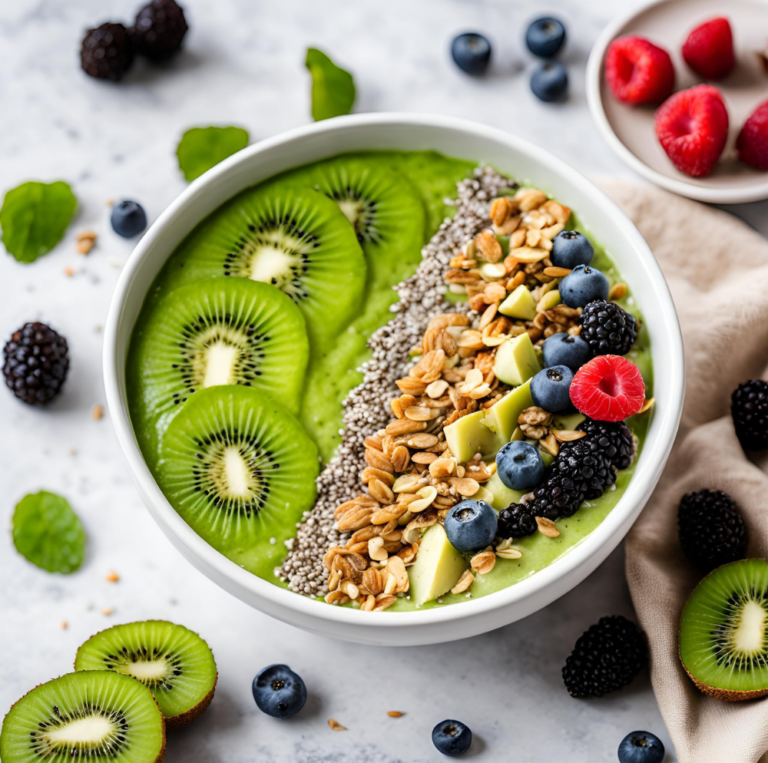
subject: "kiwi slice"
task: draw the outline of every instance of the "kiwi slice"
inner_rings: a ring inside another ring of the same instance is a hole
[[[165,748],[165,723],[161,712],[151,692],[139,682],[127,676],[105,671],[85,671],[65,675],[35,688],[13,706],[4,721],[0,735],[0,759],[5,763],[65,763],[69,761],[108,761],[112,763],[156,763],[163,759]]]
[[[219,386],[195,392],[171,422],[164,437],[157,477],[159,485],[175,510],[207,542],[231,560],[263,578],[277,580],[274,571],[286,553],[284,542],[295,535],[296,525],[304,512],[312,507],[316,496],[315,482],[319,469],[317,449],[296,418],[276,401],[251,388],[239,386]]]
[[[304,318],[298,308],[283,292],[268,284],[241,279],[215,278],[181,287],[146,305],[134,333],[127,367],[132,389],[137,391],[131,400],[133,420],[147,458],[157,458],[162,433],[188,397],[197,390],[217,385],[238,384],[251,387],[279,399],[291,412],[298,412],[309,353],[309,346]]]
[[[208,645],[200,636],[183,626],[165,621],[156,620],[118,625],[97,633],[84,643],[78,650],[75,662],[75,671],[107,670],[133,677],[149,689],[155,697],[169,727],[179,727],[193,721],[206,710],[213,698],[217,679],[217,670],[213,655]]]
[[[289,172],[285,179],[309,185],[335,202],[350,222],[362,246],[368,268],[365,303],[347,331],[339,335],[328,353],[314,357],[310,365],[303,406],[302,422],[319,447],[325,461],[331,457],[339,441],[338,417],[323,415],[329,408],[329,400],[337,411],[350,391],[362,378],[357,369],[369,356],[366,345],[371,334],[391,318],[389,308],[398,298],[392,287],[413,274],[421,259],[421,251],[426,239],[426,212],[420,193],[408,178],[382,161],[373,161],[342,155]]]
[[[366,262],[356,236],[336,204],[317,191],[277,179],[246,190],[221,206],[191,232],[165,267],[155,284],[157,291],[216,276],[240,277],[272,284],[286,293],[303,312],[314,350],[321,350],[358,312],[362,302],[366,278]]]
[[[735,701],[757,698],[768,694],[768,562],[763,559],[748,559],[727,564],[715,570],[701,581],[689,599],[682,613],[679,638],[679,651],[683,667],[701,691],[720,700]]]

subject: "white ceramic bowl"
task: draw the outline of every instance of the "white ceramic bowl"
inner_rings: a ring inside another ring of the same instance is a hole
[[[678,425],[684,392],[683,348],[677,317],[665,280],[649,248],[632,223],[605,194],[568,165],[538,147],[495,129],[452,118],[394,114],[369,114],[329,120],[259,142],[224,161],[191,184],[160,217],[141,240],[124,269],[113,299],[105,332],[104,369],[108,404],[119,440],[145,505],[171,541],[193,565],[230,593],[267,614],[317,634],[364,643],[382,645],[418,645],[459,639],[498,628],[535,612],[569,591],[596,569],[627,533],[654,489],[670,451]],[[501,171],[538,186],[572,208],[613,259],[632,288],[647,323],[653,355],[656,404],[645,445],[634,476],[622,499],[601,525],[571,551],[545,569],[509,588],[465,603],[418,612],[373,614],[316,602],[273,585],[245,571],[212,548],[187,525],[165,499],[144,462],[133,433],[126,400],[125,367],[130,335],[147,290],[164,262],[184,236],[208,214],[239,191],[286,169],[344,152],[365,149],[435,149],[447,155],[489,163]]]

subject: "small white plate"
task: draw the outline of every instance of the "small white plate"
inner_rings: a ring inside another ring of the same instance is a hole
[[[755,170],[737,159],[735,147],[736,138],[745,120],[759,104],[768,98],[768,79],[757,54],[765,49],[768,38],[768,3],[760,0],[729,0],[726,6],[721,0],[661,0],[617,20],[605,29],[592,51],[587,68],[587,96],[592,114],[611,147],[629,166],[652,182],[672,192],[705,202],[725,204],[752,202],[768,198],[768,171]],[[699,24],[716,16],[727,16],[733,28],[737,67],[725,80],[711,83],[721,91],[728,107],[730,127],[727,145],[714,172],[707,177],[693,178],[676,169],[658,142],[654,130],[655,106],[630,106],[617,100],[606,83],[603,74],[605,52],[615,38],[630,35],[642,36],[663,47],[671,54],[676,70],[676,91],[704,82],[684,62],[681,51],[682,45],[690,31]]]

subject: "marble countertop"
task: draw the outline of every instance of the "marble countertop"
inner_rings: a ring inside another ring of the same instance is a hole
[[[84,29],[108,19],[129,18],[138,0],[18,0],[0,5],[0,190],[29,179],[68,179],[80,200],[79,214],[62,245],[31,267],[0,253],[0,333],[3,339],[27,320],[46,320],[69,339],[72,363],[65,395],[47,411],[31,409],[0,392],[0,480],[6,525],[18,498],[43,487],[66,495],[81,516],[89,533],[89,557],[80,572],[69,577],[48,575],[19,558],[6,535],[0,542],[0,714],[33,686],[70,670],[77,646],[89,635],[113,623],[157,617],[178,621],[200,632],[213,647],[221,673],[212,709],[193,727],[170,735],[167,758],[172,763],[439,761],[430,739],[432,725],[449,716],[468,723],[478,738],[469,757],[487,760],[614,762],[619,741],[627,732],[644,727],[669,742],[646,675],[617,695],[596,701],[572,701],[561,684],[560,669],[577,636],[604,613],[631,613],[620,548],[583,584],[551,606],[524,621],[469,641],[412,649],[368,648],[319,638],[270,619],[224,593],[180,557],[145,511],[130,479],[108,417],[93,421],[91,407],[104,402],[101,368],[102,326],[114,286],[133,244],[116,237],[109,228],[107,199],[128,197],[142,202],[153,220],[184,187],[173,153],[180,134],[190,126],[220,123],[246,126],[254,141],[308,122],[308,77],[302,63],[306,46],[317,44],[356,75],[359,111],[416,111],[456,115],[498,126],[543,145],[587,173],[633,177],[594,130],[584,97],[584,68],[589,48],[617,5],[609,0],[551,0],[548,8],[566,20],[571,38],[565,55],[572,81],[570,101],[555,106],[538,103],[527,89],[531,61],[520,41],[530,8],[501,0],[390,0],[385,4],[339,0],[185,0],[191,28],[185,53],[165,70],[139,64],[120,87],[88,80],[79,70],[76,52]],[[255,671],[271,662],[286,662],[303,675],[311,695],[306,711],[284,723],[258,713],[249,686]],[[452,34],[474,28],[488,33],[495,46],[493,71],[483,80],[471,80],[453,68],[446,50]],[[98,246],[87,258],[75,253],[74,234],[85,227],[99,232]],[[768,205],[756,204],[734,210],[768,233]],[[335,734],[325,723],[332,716],[349,729]],[[119,573],[119,583],[105,582],[109,569]],[[388,710],[402,710],[403,718],[387,718]]]

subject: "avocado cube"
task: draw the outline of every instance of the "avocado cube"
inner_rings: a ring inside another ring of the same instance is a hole
[[[418,606],[435,599],[449,591],[454,586],[469,567],[468,562],[451,544],[442,525],[438,523],[430,527],[423,536],[416,561],[408,570],[411,600]]]
[[[533,298],[532,293],[523,283],[505,298],[499,307],[499,312],[509,317],[524,320],[533,320],[536,316],[536,303]]]
[[[461,463],[465,463],[473,458],[475,454],[479,452],[485,457],[493,457],[504,442],[485,423],[486,411],[482,410],[464,416],[444,428],[445,437],[452,454]]]
[[[512,503],[519,503],[521,498],[525,493],[522,491],[518,491],[508,488],[502,481],[497,472],[483,485],[487,491],[491,493],[492,498],[489,502],[496,511],[500,511],[506,508]]]
[[[485,426],[494,432],[500,440],[497,450],[505,443],[510,441],[518,424],[518,419],[523,410],[534,405],[530,392],[530,379],[508,393],[485,412]]]
[[[543,368],[536,353],[529,334],[524,333],[516,337],[508,339],[497,348],[493,369],[495,375],[500,381],[513,386],[519,386],[537,374]]]

